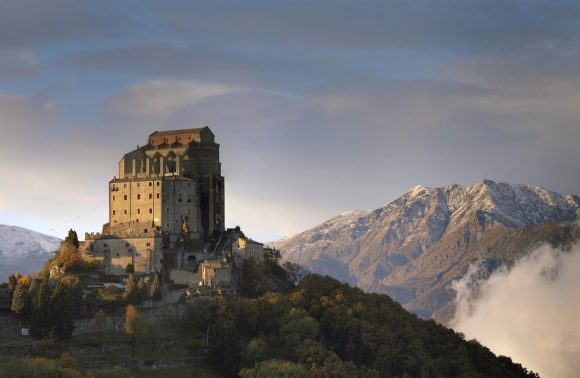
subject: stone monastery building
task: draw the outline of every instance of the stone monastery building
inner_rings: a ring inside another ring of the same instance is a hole
[[[80,249],[85,257],[101,260],[105,274],[117,275],[126,274],[127,265],[131,265],[137,273],[165,272],[174,276],[179,281],[202,280],[218,271],[222,281],[227,280],[222,272],[230,268],[233,258],[226,264],[224,257],[227,253],[234,253],[239,256],[263,257],[262,244],[246,239],[239,228],[225,230],[224,184],[219,157],[219,144],[215,143],[215,136],[208,127],[191,129],[164,131],[156,131],[150,134],[145,145],[125,154],[120,161],[118,176],[109,181],[109,222],[103,225],[102,233],[87,233]],[[247,246],[251,253],[239,249],[240,245]],[[235,253],[231,250],[235,244]]]

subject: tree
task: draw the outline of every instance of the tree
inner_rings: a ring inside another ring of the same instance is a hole
[[[281,258],[281,252],[275,248],[264,247],[264,258],[267,262],[278,265],[278,263]]]
[[[101,354],[103,351],[103,345],[102,338],[106,323],[106,317],[105,313],[101,310],[100,310],[95,313],[93,317],[92,322],[95,327],[96,328],[99,335],[99,342]]]
[[[138,289],[139,299],[140,302],[149,298],[149,291],[147,285],[147,280],[146,276],[141,276],[138,281],[138,286],[137,284]]]
[[[149,292],[149,298],[155,301],[161,298],[160,277],[157,271],[154,275]]]
[[[32,310],[30,293],[29,293],[27,285],[23,283],[18,283],[14,291],[12,299],[11,308],[12,312],[20,319],[21,324],[29,319],[31,315]]]
[[[20,277],[20,274],[17,272],[9,276],[8,289],[9,287],[9,296],[10,300],[12,300],[14,292],[18,284],[18,281]]]
[[[72,335],[74,327],[74,316],[76,308],[76,301],[74,297],[74,287],[68,286],[66,284],[63,280],[59,279],[50,298],[50,314],[49,325],[48,323],[50,337],[56,341],[68,340]]]
[[[140,317],[137,311],[133,305],[129,304],[126,309],[125,318],[124,328],[126,334],[131,336],[132,340],[132,357],[135,357],[136,333]]]
[[[34,338],[41,339],[48,335],[49,331],[49,325],[50,297],[51,294],[48,280],[44,279],[36,291],[32,300],[32,311],[30,333]]]
[[[287,361],[277,360],[269,360],[258,363],[255,367],[249,369],[242,369],[239,375],[243,378],[259,378],[274,377],[297,378],[305,378],[309,375],[303,365]]]
[[[77,234],[73,229],[69,229],[67,237],[66,236],[62,244],[73,247],[76,249],[78,249],[80,245]]]
[[[138,288],[137,283],[135,279],[134,274],[129,274],[125,287],[125,290],[123,294],[123,298],[126,304],[136,304],[140,301]]]

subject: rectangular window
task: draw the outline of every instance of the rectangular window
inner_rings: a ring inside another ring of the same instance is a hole
[[[128,214],[127,213],[127,210],[124,210],[124,215]]]
[[[124,195],[124,200],[127,200],[127,195]]]
[[[147,242],[146,245],[147,246],[149,247],[150,246],[150,242]]]
[[[136,223],[139,223],[139,219],[136,219]]]
[[[127,188],[127,184],[125,182],[124,187],[125,188]]]
[[[149,199],[152,199],[152,194],[149,194]]]
[[[156,183],[156,186],[159,186],[160,184],[160,183],[158,180]]]
[[[153,209],[151,207],[149,210],[150,215],[151,214],[153,213]]]
[[[114,202],[115,200],[115,196],[113,194],[112,199]]]
[[[140,187],[140,183],[137,183],[137,187]]]
[[[140,209],[137,209],[137,214],[140,214]]]
[[[116,213],[115,209],[114,211],[113,209],[112,214],[115,215]]]
[[[144,229],[144,233],[147,233],[148,231],[148,229]]]
[[[160,196],[158,192],[156,195],[157,200],[158,199],[159,199]]]
[[[140,198],[140,194],[137,194],[137,198],[139,201]]]
[[[152,182],[149,182],[149,186],[152,186]]]

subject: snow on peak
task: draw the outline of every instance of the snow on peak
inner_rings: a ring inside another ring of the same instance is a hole
[[[433,189],[430,188],[422,185],[418,185],[414,187],[407,193],[409,194],[409,198],[413,199],[419,197],[420,197],[426,194]]]
[[[37,255],[50,253],[54,251],[59,247],[61,240],[55,237],[39,233],[22,227],[7,225],[0,225],[0,253],[7,258],[22,258],[32,254]]]

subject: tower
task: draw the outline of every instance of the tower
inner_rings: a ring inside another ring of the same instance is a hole
[[[202,250],[208,245],[213,234],[224,232],[224,179],[221,175],[221,164],[219,160],[219,144],[215,143],[215,136],[208,127],[190,129],[163,131],[156,131],[149,135],[146,144],[125,154],[119,162],[118,175],[109,182],[109,222],[104,225],[102,234],[87,234],[81,248],[88,258],[102,259],[106,274],[122,274],[129,263],[138,272],[160,271],[162,265],[169,268],[182,264],[177,259],[177,251],[186,245],[191,249]]]
[[[147,144],[125,154],[119,163],[119,177],[110,181],[109,186],[110,199],[109,226],[109,233],[114,234],[141,232],[150,229],[157,229],[169,234],[173,244],[186,228],[191,238],[206,242],[214,231],[224,231],[224,179],[221,175],[221,164],[219,160],[219,144],[215,143],[215,136],[207,126],[203,128],[165,131],[156,131],[149,135]]]

